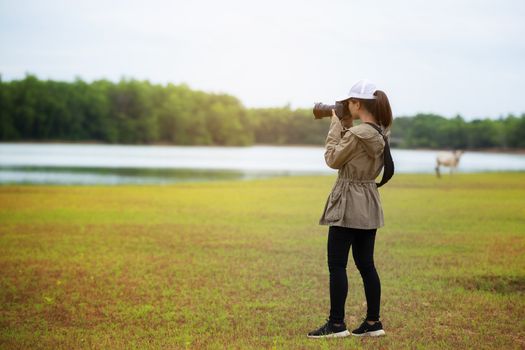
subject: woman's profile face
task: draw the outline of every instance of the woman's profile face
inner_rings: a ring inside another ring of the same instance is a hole
[[[359,119],[359,115],[358,113],[359,107],[359,103],[356,101],[351,99],[349,100],[348,101],[348,106],[351,116],[353,120],[358,119]]]

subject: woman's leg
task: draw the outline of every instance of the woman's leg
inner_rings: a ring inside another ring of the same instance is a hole
[[[348,289],[348,283],[346,269],[350,246],[352,242],[354,235],[351,229],[337,226],[330,226],[329,228],[327,248],[328,264],[330,275],[330,313],[329,320],[333,323],[339,324],[344,322],[345,310],[345,305]]]
[[[367,315],[366,319],[372,321],[379,321],[381,287],[379,277],[376,270],[373,257],[376,232],[376,229],[368,230],[360,230],[354,229],[357,231],[355,237],[352,247],[352,252],[355,264],[362,276],[367,304]]]

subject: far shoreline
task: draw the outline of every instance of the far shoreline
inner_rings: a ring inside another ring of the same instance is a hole
[[[305,144],[260,144],[258,143],[250,145],[188,145],[165,143],[160,142],[143,144],[115,143],[110,143],[99,141],[83,141],[61,140],[19,140],[15,141],[0,141],[0,145],[3,144],[48,144],[95,145],[118,146],[165,146],[188,147],[215,147],[222,148],[245,147],[263,146],[264,147],[311,147],[313,148],[324,147],[323,143],[319,145]],[[487,148],[465,149],[461,149],[467,152],[482,153],[500,153],[525,155],[525,148],[520,148],[516,149],[512,148],[499,148]],[[431,151],[451,151],[452,149],[417,148],[404,148],[392,147],[392,149],[397,150]]]

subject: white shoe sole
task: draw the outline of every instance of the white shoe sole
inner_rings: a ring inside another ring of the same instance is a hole
[[[373,336],[371,337],[377,336],[381,336],[385,335],[385,331],[383,330],[378,330],[376,331],[372,331],[361,334],[356,334],[352,333],[352,335],[360,337],[365,336]]]
[[[312,338],[330,338],[345,337],[350,335],[350,332],[347,330],[343,331],[326,335],[315,336],[311,335],[307,335],[307,337]]]

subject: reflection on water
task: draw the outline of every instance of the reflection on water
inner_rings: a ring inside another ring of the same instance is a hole
[[[103,184],[160,184],[180,182],[210,181],[225,180],[243,180],[283,175],[294,175],[289,172],[246,172],[231,170],[169,169],[143,168],[107,168],[85,167],[29,167],[23,166],[21,167],[0,167],[0,184],[76,184],[80,185]]]
[[[53,184],[121,184],[125,183],[130,184],[166,183],[177,182],[240,179],[246,178],[244,173],[237,171],[209,171],[178,169],[116,168],[76,167],[50,167],[46,166],[38,167],[33,166],[31,167],[21,166],[23,167],[0,167],[0,183]]]
[[[338,171],[327,167],[324,161],[324,148],[307,146],[202,147],[196,146],[140,146],[118,145],[0,143],[0,184],[16,183],[53,184],[140,184],[219,180],[240,180],[281,175],[334,174]],[[462,156],[457,172],[504,171],[525,171],[525,156],[514,154],[467,152]],[[413,150],[395,150],[391,151],[395,162],[397,173],[433,173],[437,151]]]

